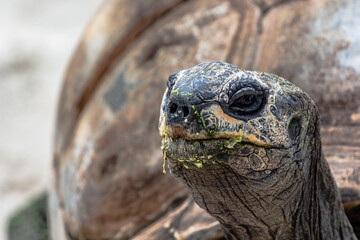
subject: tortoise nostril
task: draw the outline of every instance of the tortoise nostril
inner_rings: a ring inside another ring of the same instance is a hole
[[[170,109],[170,113],[174,114],[175,113],[176,113],[178,106],[177,104],[173,103],[172,105],[171,103]]]
[[[186,117],[187,117],[189,113],[189,111],[188,107],[184,106],[183,105],[182,110],[185,118]]]
[[[167,113],[168,111],[168,123],[170,124],[174,124],[177,126],[187,124],[190,119],[188,119],[190,114],[190,109],[186,106],[184,106],[174,102],[170,102],[168,108]]]

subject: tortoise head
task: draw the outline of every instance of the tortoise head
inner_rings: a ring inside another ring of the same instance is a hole
[[[204,63],[183,71],[171,74],[167,83],[168,87],[163,98],[161,110],[159,128],[163,141],[163,149],[170,164],[171,170],[175,175],[179,172],[197,170],[215,165],[227,166],[244,177],[269,175],[275,170],[304,158],[298,150],[307,147],[304,141],[308,135],[307,131],[315,128],[317,115],[314,103],[302,90],[285,80],[274,75],[258,72],[241,70],[230,64],[218,61]],[[284,155],[291,160],[285,162]]]
[[[162,148],[172,174],[184,182],[190,189],[196,202],[217,219],[228,233],[234,237],[251,233],[254,238],[265,232],[273,234],[277,232],[283,237],[293,236],[293,217],[304,191],[311,191],[316,161],[321,155],[318,127],[318,116],[316,108],[310,97],[298,87],[275,75],[251,71],[244,71],[230,64],[218,61],[213,61],[171,74],[167,83],[168,87],[162,101],[159,130],[163,139]],[[275,227],[277,223],[284,227],[281,231]],[[233,226],[235,220],[237,225]]]

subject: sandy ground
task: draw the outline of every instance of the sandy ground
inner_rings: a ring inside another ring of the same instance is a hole
[[[10,213],[32,196],[43,189],[49,184],[51,177],[51,159],[53,128],[58,97],[62,78],[67,64],[85,26],[100,4],[102,0],[12,0],[0,2],[0,240],[6,239],[6,220]]]

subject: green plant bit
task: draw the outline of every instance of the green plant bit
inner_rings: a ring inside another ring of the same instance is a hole
[[[187,92],[187,95],[192,96],[193,94],[189,92]]]
[[[208,133],[208,135],[212,138],[216,137],[215,136],[215,132],[218,130],[218,126],[216,125],[215,125],[215,128],[210,130]]]
[[[166,130],[166,126],[164,126],[163,131],[163,135],[166,136],[167,131]],[[162,140],[165,141],[165,139]]]
[[[166,174],[166,170],[165,166],[166,162],[166,153],[164,150],[163,155],[164,153],[163,162],[163,174]]]
[[[200,123],[201,123],[204,129],[207,129],[207,127],[204,120],[200,115],[198,121]]]
[[[239,137],[230,139],[227,143],[228,144],[224,145],[226,148],[233,148],[236,144],[241,142],[242,141],[242,137],[241,136]]]
[[[183,165],[187,170],[189,167],[187,165],[183,164]]]
[[[177,90],[172,90],[172,93],[178,93],[179,89],[175,89]]]
[[[203,127],[205,129],[207,129],[207,127],[204,120],[197,110],[196,110],[194,105],[192,105],[192,109],[194,110],[194,116],[197,117],[198,117],[197,121],[200,125],[201,123]]]
[[[215,136],[215,131],[214,130],[210,130],[208,134],[211,138],[214,138]]]
[[[199,162],[194,163],[195,166],[199,168],[202,168],[202,161],[197,161]]]

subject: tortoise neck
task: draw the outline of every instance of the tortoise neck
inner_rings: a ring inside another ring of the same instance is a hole
[[[321,151],[319,151],[318,156],[313,156],[317,159],[312,159],[313,166],[311,166],[313,173],[312,173],[308,183],[305,187],[304,196],[308,196],[301,199],[299,206],[300,212],[294,216],[294,227],[296,235],[296,239],[357,239],[354,234],[351,224],[345,214],[341,201],[340,193],[331,172],[327,162],[323,156]]]
[[[306,136],[311,136],[305,139],[308,143],[304,148],[307,153],[302,162],[310,165],[304,166],[306,174],[303,177],[302,190],[302,196],[298,203],[298,212],[294,214],[292,223],[296,239],[357,239],[354,233],[351,225],[344,211],[341,200],[341,196],[328,164],[324,157],[322,150],[320,132],[320,121],[317,114],[313,130],[310,127]]]
[[[258,213],[257,218],[253,218],[254,214],[248,215],[244,215],[243,208],[241,211],[242,214],[241,219],[234,219],[229,222],[227,217],[221,216],[215,216],[221,224],[226,234],[227,239],[233,240],[238,239],[319,239],[327,240],[328,239],[357,239],[343,209],[339,192],[328,165],[320,153],[316,160],[311,159],[312,165],[308,180],[295,187],[303,191],[293,191],[295,201],[291,202],[287,202],[284,206],[272,209],[272,215],[274,218],[267,218],[268,213],[265,210],[262,218]],[[244,225],[244,219],[248,219],[248,224]],[[237,213],[232,213],[233,217]]]

